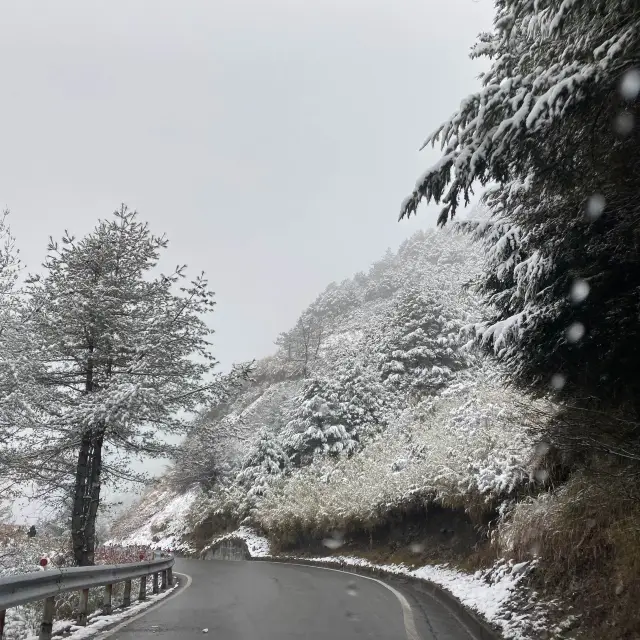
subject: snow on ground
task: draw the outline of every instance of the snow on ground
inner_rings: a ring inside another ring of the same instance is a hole
[[[124,547],[131,546],[144,546],[158,549],[188,552],[192,551],[191,547],[183,541],[183,537],[190,529],[186,516],[200,493],[200,489],[193,489],[183,494],[177,494],[171,491],[164,491],[153,497],[151,508],[153,512],[145,514],[145,504],[139,505],[139,510],[144,518],[144,522],[133,531],[118,539],[110,540],[107,544]],[[160,508],[155,509],[152,505],[164,505]]]
[[[505,638],[523,638],[523,629],[534,629],[540,633],[545,627],[545,617],[543,604],[532,603],[532,611],[520,612],[520,603],[515,603],[515,598],[518,594],[518,585],[535,566],[534,562],[517,563],[502,561],[487,571],[479,571],[472,575],[442,566],[425,566],[409,572],[415,577],[435,583],[449,591],[465,606],[479,613],[487,620],[500,627]]]
[[[230,539],[242,539],[247,545],[251,557],[266,557],[270,555],[270,546],[268,541],[265,537],[261,536],[249,527],[243,526],[230,533],[219,536],[211,540],[208,546],[203,551],[217,544],[222,541]]]
[[[381,570],[392,574],[409,576],[434,583],[451,593],[466,607],[478,613],[486,620],[500,628],[504,638],[511,640],[522,640],[539,637],[538,633],[544,629],[545,618],[543,606],[532,603],[529,611],[521,612],[518,585],[534,566],[533,562],[515,564],[511,562],[501,561],[488,570],[479,571],[472,575],[443,565],[429,565],[414,569],[396,564],[378,565],[358,557],[336,556],[309,558],[299,558],[292,555],[291,560],[301,559],[319,563],[333,564],[345,567],[359,567]]]
[[[98,640],[106,635],[102,633],[119,623],[124,621],[140,613],[148,608],[158,601],[164,599],[174,591],[178,584],[176,580],[174,586],[161,593],[154,595],[148,595],[147,600],[136,602],[126,609],[118,611],[110,615],[104,615],[96,614],[89,616],[87,627],[76,626],[75,621],[66,620],[54,621],[53,630],[54,636],[64,634],[65,640],[80,640],[91,639]],[[30,635],[24,640],[38,640],[38,635]]]

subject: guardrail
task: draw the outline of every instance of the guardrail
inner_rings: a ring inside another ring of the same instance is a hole
[[[112,614],[112,599],[113,585],[120,582],[125,583],[122,607],[128,607],[131,603],[131,588],[133,579],[140,579],[138,600],[145,600],[147,595],[147,576],[153,576],[152,592],[155,594],[173,585],[172,568],[174,564],[174,557],[156,559],[147,562],[113,565],[62,568],[16,575],[0,578],[0,640],[2,639],[4,629],[6,610],[19,605],[44,600],[44,610],[38,640],[51,640],[56,597],[63,593],[74,591],[80,591],[78,606],[77,624],[84,627],[87,623],[89,588],[105,587],[104,592],[102,610],[103,614]]]

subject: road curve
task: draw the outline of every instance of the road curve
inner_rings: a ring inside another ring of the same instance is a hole
[[[117,627],[111,636],[115,640],[129,640],[146,638],[191,640],[206,637],[218,640],[353,640],[357,639],[386,640],[472,640],[466,630],[437,602],[418,602],[409,590],[387,587],[378,581],[342,572],[306,566],[244,561],[206,561],[190,559],[176,559],[175,572],[191,576],[190,586],[124,626]]]

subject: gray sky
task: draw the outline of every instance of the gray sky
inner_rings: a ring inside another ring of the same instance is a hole
[[[329,283],[362,270],[417,228],[434,224],[434,211],[408,223],[396,223],[400,202],[438,152],[416,152],[422,140],[476,87],[480,67],[466,57],[478,31],[489,29],[494,8],[490,0],[251,0],[47,1],[7,0],[0,8],[0,204],[12,209],[11,223],[26,263],[33,267],[42,260],[48,235],[60,236],[65,227],[81,235],[123,202],[138,210],[156,233],[167,232],[171,242],[167,257],[169,264],[188,263],[193,273],[206,270],[217,293],[216,354],[223,366],[271,353],[276,335],[293,323],[302,309]]]

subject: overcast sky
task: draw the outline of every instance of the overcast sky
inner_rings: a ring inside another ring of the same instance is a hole
[[[480,67],[466,57],[477,33],[490,27],[493,9],[491,0],[250,0],[48,1],[8,0],[0,8],[0,204],[12,210],[11,223],[26,263],[33,268],[42,261],[48,235],[60,236],[65,228],[81,235],[123,202],[138,210],[156,233],[166,232],[170,240],[167,263],[187,263],[194,274],[205,269],[217,294],[216,354],[223,366],[271,352],[276,334],[290,327],[304,307],[329,283],[365,269],[390,246],[395,247],[416,228],[434,225],[435,209],[406,224],[396,222],[400,203],[437,152],[417,152],[420,143],[475,86]]]

